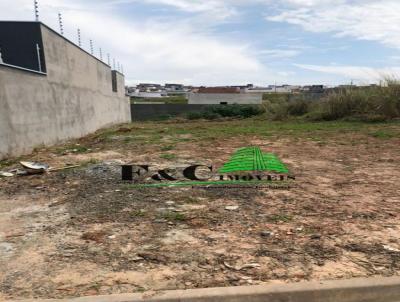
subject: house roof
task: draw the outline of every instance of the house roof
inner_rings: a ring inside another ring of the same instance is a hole
[[[240,89],[233,87],[210,87],[206,88],[199,88],[198,93],[210,93],[208,94],[223,93],[238,94],[240,93]]]

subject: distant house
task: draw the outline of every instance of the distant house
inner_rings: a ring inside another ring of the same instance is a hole
[[[165,91],[162,86],[162,85],[158,84],[154,84],[142,83],[134,87],[129,87],[128,90],[128,94],[130,97],[143,98],[161,98],[166,96],[167,95]]]
[[[284,84],[286,85],[270,85],[267,87],[263,88],[259,87],[256,87],[252,90],[260,90],[262,89],[264,93],[279,93],[286,94],[295,92],[299,90],[300,88],[300,86],[296,86],[290,85]]]
[[[164,87],[167,92],[179,92],[184,91],[184,85],[182,84],[165,84],[165,87]]]
[[[137,84],[136,89],[142,92],[148,92],[161,91],[162,89],[162,85],[158,84],[154,84],[142,83],[138,85]]]
[[[130,91],[127,96],[138,98],[162,98],[166,96],[166,93],[162,91],[141,91],[138,89],[130,90]]]
[[[241,89],[237,87],[203,87],[199,88],[197,93],[204,94],[239,94],[241,91]]]
[[[303,86],[302,90],[303,92],[316,93],[323,93],[325,91],[325,87],[322,85],[311,85],[309,86]]]
[[[201,87],[189,93],[189,104],[221,104],[225,105],[232,104],[262,104],[262,93],[253,93],[247,92],[239,87]]]

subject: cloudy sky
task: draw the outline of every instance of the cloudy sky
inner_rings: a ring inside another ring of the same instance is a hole
[[[77,42],[76,28],[81,28],[84,48],[89,49],[89,39],[94,39],[97,54],[99,46],[122,63],[129,83],[146,82],[178,82],[197,85],[217,85],[254,83],[260,85],[275,84],[310,84],[319,83],[331,85],[350,82],[361,83],[377,82],[382,77],[400,75],[400,0],[395,0],[39,0],[41,21],[58,30],[58,12],[63,13],[66,36],[72,41]],[[0,0],[0,20],[33,20],[32,0]]]

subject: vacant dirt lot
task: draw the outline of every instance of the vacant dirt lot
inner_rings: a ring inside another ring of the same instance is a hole
[[[55,168],[78,164],[82,167],[40,175],[0,179],[0,299],[56,298],[103,294],[254,284],[308,280],[336,279],[378,275],[387,276],[398,275],[400,271],[400,123],[381,124],[327,123],[312,124],[300,123],[268,123],[264,121],[229,121],[231,122],[161,123],[131,124],[104,130],[85,138],[52,148],[42,148],[24,159],[46,162]],[[163,188],[129,189],[120,181],[120,163],[150,163],[162,167],[179,166],[188,163],[208,163],[217,167],[226,162],[238,147],[257,145],[264,151],[277,153],[297,178],[295,187],[283,190],[246,188],[240,189],[221,189]],[[17,158],[1,163],[0,171],[18,167]]]

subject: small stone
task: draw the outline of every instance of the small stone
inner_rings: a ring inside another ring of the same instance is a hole
[[[261,231],[260,234],[261,237],[269,237],[273,236],[274,233],[269,231]]]
[[[312,236],[311,234],[311,239],[316,240],[320,239],[321,237],[321,235],[319,234],[313,234]]]
[[[168,221],[164,219],[157,219],[153,221],[158,224],[162,223],[166,223]]]
[[[400,250],[391,246],[387,245],[383,245],[383,248],[388,251],[393,252],[399,253],[400,251]]]
[[[239,209],[239,206],[227,206],[226,205],[225,210],[231,211],[235,211]]]
[[[171,206],[176,204],[175,203],[174,201],[167,201],[166,204],[167,205]]]

